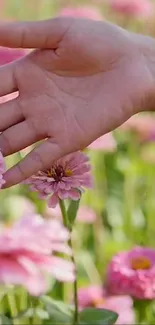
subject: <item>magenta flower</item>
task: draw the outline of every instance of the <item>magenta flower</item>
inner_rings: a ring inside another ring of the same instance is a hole
[[[2,188],[2,185],[5,184],[5,179],[4,181],[3,175],[5,172],[6,168],[3,156],[0,150],[0,188]]]
[[[80,199],[81,193],[85,187],[92,188],[92,179],[90,173],[91,168],[89,163],[89,159],[84,153],[80,152],[75,152],[77,153],[70,154],[60,159],[48,170],[42,171],[26,180],[25,183],[29,184],[32,191],[36,191],[40,193],[40,198],[48,198],[48,203],[49,207],[55,207],[59,200],[69,199],[76,200]]]
[[[99,286],[89,286],[91,287],[87,287],[79,289],[78,293],[78,297],[80,308],[94,307],[98,308],[102,308],[110,310],[117,312],[119,316],[116,324],[125,325],[129,325],[135,324],[135,317],[133,309],[133,304],[132,299],[128,296],[107,296],[105,291]]]
[[[61,16],[68,16],[80,18],[86,18],[96,20],[102,20],[103,18],[100,11],[95,7],[89,6],[83,6],[81,7],[66,7],[62,9],[61,10],[59,14]]]
[[[116,150],[117,146],[116,142],[111,132],[109,133],[108,133],[102,136],[89,145],[89,147],[87,148],[94,150],[103,151],[112,152]]]
[[[45,276],[45,272],[61,281],[74,281],[75,276],[74,273],[74,265],[69,261],[59,257],[57,257],[55,253],[62,253],[70,255],[71,251],[67,243],[69,236],[68,232],[59,221],[54,220],[50,221],[46,221],[38,215],[30,215],[23,218],[11,228],[6,228],[1,226],[0,233],[0,283],[12,285],[23,285],[29,292],[29,293],[36,296],[44,293],[48,288]]]
[[[134,247],[131,251],[123,252],[119,253],[118,255],[114,256],[108,268],[107,277],[107,291],[113,294],[125,295],[129,295],[138,299],[155,299],[155,250],[150,248],[138,247]]]
[[[109,2],[111,6],[114,11],[125,15],[138,17],[143,18],[152,15],[152,5],[150,1],[148,0],[109,0]]]

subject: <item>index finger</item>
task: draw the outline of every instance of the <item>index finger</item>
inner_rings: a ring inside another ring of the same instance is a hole
[[[31,22],[23,22],[3,23],[5,22],[0,23],[0,45],[2,46],[16,48],[50,48],[55,49],[58,45],[58,44],[69,27],[71,23],[72,19],[63,17],[62,18],[58,17],[53,19],[43,21]]]

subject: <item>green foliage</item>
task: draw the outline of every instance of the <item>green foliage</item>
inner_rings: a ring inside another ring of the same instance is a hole
[[[80,203],[80,200],[76,201],[71,201],[69,205],[67,213],[70,224],[71,230],[73,226],[76,218]]]
[[[87,308],[89,309],[85,309],[80,313],[79,318],[79,324],[82,325],[103,325],[110,325],[115,324],[116,320],[117,320],[118,316],[117,314],[111,311],[103,309]]]
[[[48,312],[49,318],[48,322],[45,323],[47,323],[55,325],[62,325],[60,324],[68,325],[72,323],[73,315],[73,310],[71,306],[67,305],[60,301],[53,300],[53,299],[47,296],[43,296],[41,299],[41,300],[43,303],[47,312]]]

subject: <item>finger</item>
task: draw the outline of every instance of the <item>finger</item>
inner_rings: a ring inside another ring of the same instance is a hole
[[[54,161],[55,161],[61,157],[68,153],[65,149],[61,147],[56,143],[50,139],[51,140],[47,140],[43,143],[37,147],[31,152],[22,160],[16,165],[6,172],[4,176],[6,182],[5,187],[9,187],[21,182],[34,174],[40,170],[42,170],[50,168]]]
[[[2,104],[0,104],[0,132],[1,132],[14,125],[24,120],[24,116],[23,116],[19,106],[19,99],[17,98],[10,101],[6,102]]]
[[[36,133],[32,126],[26,121],[24,121],[9,128],[2,133],[0,135],[0,147],[1,151],[4,156],[7,156],[25,148],[30,145],[36,142],[37,141],[41,140],[40,138]]]
[[[33,22],[24,22],[4,23],[0,23],[0,45],[2,46],[20,48],[56,48],[58,44],[69,27],[71,23],[72,19],[60,18],[61,17],[53,19],[43,21]]]
[[[16,63],[11,63],[0,67],[0,96],[3,96],[13,92],[17,91],[18,89],[17,81],[15,75],[17,74],[15,73],[16,67]]]

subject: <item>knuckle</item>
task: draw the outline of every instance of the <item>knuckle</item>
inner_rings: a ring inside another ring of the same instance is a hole
[[[26,179],[28,176],[26,170],[23,165],[23,162],[21,162],[16,165],[17,173],[19,174],[19,178],[22,179]]]
[[[24,48],[26,44],[26,40],[28,31],[26,27],[23,27],[21,31],[20,40],[20,44],[21,48]]]
[[[35,163],[36,169],[40,170],[44,168],[44,161],[41,155],[37,149],[36,149],[32,151],[30,155],[31,155],[31,159],[34,166]]]
[[[5,156],[14,152],[14,148],[12,144],[12,140],[11,140],[9,135],[7,131],[4,131],[1,135],[1,149],[4,155]]]

